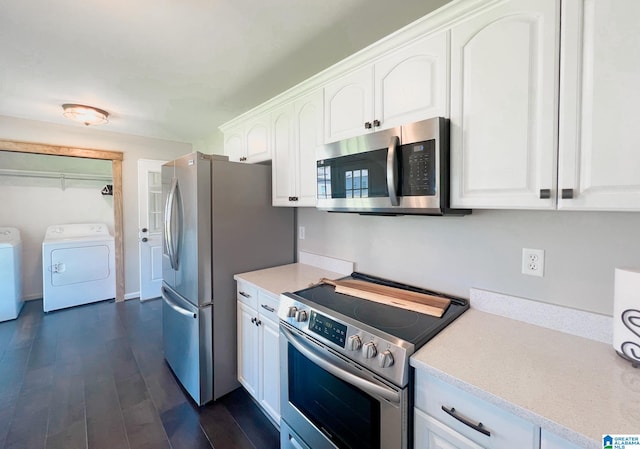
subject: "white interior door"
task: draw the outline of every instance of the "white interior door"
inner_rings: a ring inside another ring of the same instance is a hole
[[[161,166],[167,161],[139,159],[138,164],[138,194],[139,216],[139,246],[140,300],[143,300],[160,297],[160,292],[162,280],[162,238],[161,233],[163,218],[161,174]]]

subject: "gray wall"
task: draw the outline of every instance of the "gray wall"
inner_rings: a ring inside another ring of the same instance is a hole
[[[328,213],[302,207],[298,212],[298,226],[305,226],[306,239],[298,242],[300,250],[355,261],[357,270],[469,298],[469,288],[473,287],[604,314],[612,316],[614,268],[622,266],[640,267],[640,213],[477,210],[467,217],[383,217]],[[545,274],[542,278],[521,275],[521,256],[523,247],[545,250]]]

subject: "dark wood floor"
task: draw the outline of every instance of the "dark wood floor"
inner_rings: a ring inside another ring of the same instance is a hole
[[[122,303],[104,302],[43,314],[41,301],[27,302],[18,320],[0,323],[0,448],[57,449],[201,449],[270,449],[279,447],[278,432],[241,388],[205,407],[195,407],[177,383],[162,356],[161,302],[157,300],[141,303],[137,299]]]

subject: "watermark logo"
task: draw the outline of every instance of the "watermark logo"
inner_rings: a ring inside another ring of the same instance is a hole
[[[640,435],[610,435],[606,434],[608,435],[603,435],[602,441],[602,445],[603,449],[640,449]]]

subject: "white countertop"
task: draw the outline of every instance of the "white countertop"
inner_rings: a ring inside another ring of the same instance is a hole
[[[640,434],[640,371],[617,355],[611,345],[476,310],[471,308],[413,355],[410,362],[413,366],[528,420],[582,447],[589,448],[602,448],[602,434]]]
[[[240,280],[254,285],[275,295],[285,292],[291,292],[300,290],[318,282],[322,278],[336,279],[344,277],[346,275],[305,264],[297,263],[286,265],[255,271],[237,274],[234,277],[235,280]]]

